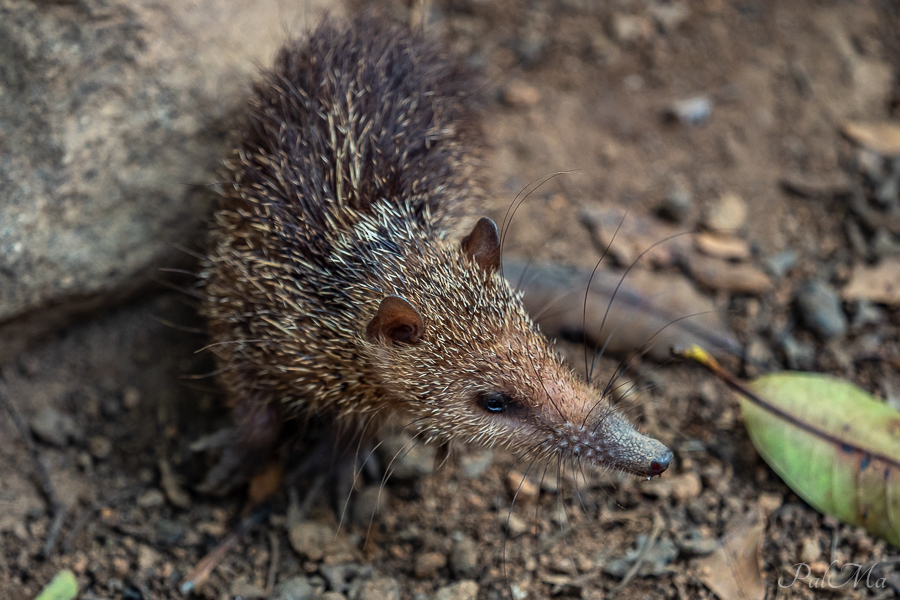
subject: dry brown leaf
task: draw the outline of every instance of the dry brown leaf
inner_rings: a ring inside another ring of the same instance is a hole
[[[717,258],[729,260],[745,260],[751,257],[751,251],[749,243],[745,240],[730,236],[717,233],[709,233],[705,232],[697,234],[694,238],[694,244],[697,249],[704,254]]]
[[[900,305],[900,259],[896,258],[883,259],[877,266],[871,266],[860,265],[855,268],[850,281],[844,289],[842,295],[845,300],[865,299],[873,302],[891,305]]]
[[[762,571],[761,549],[764,535],[765,524],[758,507],[754,507],[748,514],[732,519],[726,534],[719,540],[719,548],[710,555],[691,562],[701,581],[722,600],[764,600],[766,592]]]
[[[770,277],[760,269],[748,263],[733,263],[716,258],[695,254],[689,258],[689,268],[694,279],[702,285],[714,290],[755,295],[759,295],[771,289],[773,284]]]
[[[882,121],[878,122],[845,122],[841,129],[846,136],[858,144],[874,151],[884,156],[891,156],[900,155],[900,122],[894,121]]]
[[[622,274],[598,270],[591,281],[589,270],[551,264],[528,265],[514,261],[504,261],[504,273],[512,285],[518,285],[520,278],[526,308],[547,336],[554,337],[568,336],[580,340],[584,334],[589,343],[614,355],[627,355],[648,346],[647,354],[656,361],[669,359],[671,347],[686,347],[702,339],[701,344],[716,351],[739,352],[740,347],[710,300],[697,291],[683,276],[635,270],[630,272],[616,293]],[[590,279],[590,291],[585,308],[585,289]],[[609,305],[614,292],[616,300]]]
[[[590,232],[596,248],[603,253],[608,247],[608,253],[620,266],[627,266],[633,263],[642,253],[647,252],[641,259],[642,264],[649,264],[657,266],[670,266],[680,257],[690,253],[690,235],[682,235],[685,231],[652,219],[625,215],[621,209],[613,208],[587,208],[582,212],[581,219]]]

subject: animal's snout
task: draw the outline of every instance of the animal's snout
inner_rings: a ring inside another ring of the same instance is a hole
[[[673,458],[673,454],[672,451],[666,448],[662,454],[653,460],[651,462],[648,471],[648,475],[651,476],[661,475],[669,466]]]

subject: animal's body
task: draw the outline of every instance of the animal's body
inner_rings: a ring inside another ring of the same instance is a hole
[[[564,364],[524,311],[521,299],[500,274],[499,234],[493,222],[482,218],[465,238],[453,233],[465,215],[480,211],[484,199],[482,161],[484,146],[473,73],[421,34],[365,17],[342,27],[326,21],[304,42],[290,43],[280,54],[273,69],[256,84],[248,118],[227,168],[224,196],[216,217],[204,276],[205,307],[225,386],[234,408],[243,445],[260,446],[295,419],[321,419],[358,430],[375,418],[396,416],[427,439],[502,445],[520,452],[573,459],[643,475],[659,474],[668,466],[672,453],[660,443],[640,434],[608,404],[601,391],[582,381]]]

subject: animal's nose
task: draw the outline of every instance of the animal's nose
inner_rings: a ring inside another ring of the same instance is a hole
[[[671,450],[666,449],[664,453],[651,462],[648,470],[650,476],[659,475],[663,473],[669,466],[673,458],[673,454]]]

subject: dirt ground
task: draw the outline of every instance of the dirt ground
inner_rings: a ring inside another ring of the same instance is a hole
[[[900,314],[896,305],[847,298],[825,326],[797,299],[810,279],[839,295],[860,267],[899,254],[900,232],[890,229],[900,207],[900,193],[890,192],[891,162],[854,144],[846,123],[900,118],[900,10],[894,2],[706,0],[686,2],[555,0],[437,0],[429,13],[434,31],[484,70],[492,88],[487,125],[498,222],[515,195],[532,181],[558,171],[573,171],[544,184],[522,204],[513,221],[508,252],[592,269],[603,249],[581,220],[585,210],[625,209],[632,222],[663,226],[660,210],[675,214],[677,231],[709,226],[718,210],[739,227],[733,237],[750,250],[742,262],[768,281],[752,290],[702,277],[691,257],[639,265],[638,270],[688,277],[711,299],[746,352],[747,360],[726,358],[727,367],[743,377],[785,368],[819,371],[846,378],[900,408]],[[702,368],[681,362],[636,362],[626,375],[638,390],[622,402],[631,420],[675,450],[675,463],[661,479],[648,482],[614,474],[555,473],[499,452],[460,448],[439,467],[428,449],[416,446],[382,489],[377,479],[363,482],[342,525],[327,493],[298,522],[297,513],[310,483],[279,493],[264,524],[242,537],[198,594],[204,598],[264,597],[274,584],[297,581],[351,598],[465,598],[471,580],[479,598],[711,598],[700,562],[719,538],[749,512],[760,509],[765,518],[761,573],[769,598],[886,598],[900,595],[900,571],[888,563],[900,550],[864,531],[824,517],[804,503],[766,466],[749,441],[731,392]],[[228,421],[212,371],[201,320],[186,295],[162,288],[65,330],[2,368],[8,395],[38,436],[36,446],[66,513],[60,537],[49,557],[40,554],[52,523],[30,453],[5,411],[0,418],[0,599],[32,599],[59,569],[71,568],[80,583],[82,599],[157,599],[183,597],[178,587],[185,574],[236,525],[244,496],[211,497],[193,492],[211,461],[188,446]],[[780,588],[796,563],[827,564],[876,563],[884,585],[823,592],[801,582]],[[755,570],[736,556],[704,573],[741,581]],[[561,341],[560,349],[583,371],[583,346]],[[644,546],[643,567],[629,576],[627,555]],[[608,378],[623,358],[605,356],[599,365]],[[282,586],[273,598],[307,598]]]

